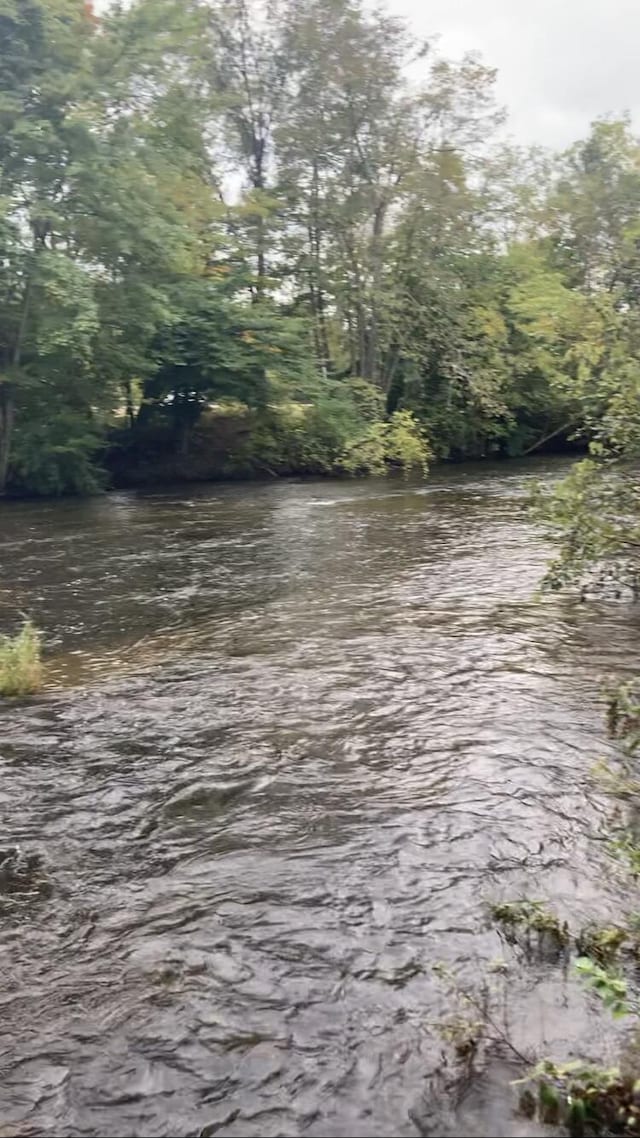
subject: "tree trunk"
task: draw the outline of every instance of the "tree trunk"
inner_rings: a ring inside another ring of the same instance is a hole
[[[124,383],[125,396],[126,402],[126,411],[128,422],[128,426],[130,431],[134,430],[135,422],[135,414],[133,402],[133,396],[131,380],[127,378]]]
[[[349,374],[353,376],[357,375],[357,346],[352,307],[348,307],[346,315],[349,350]]]
[[[309,300],[313,318],[312,325],[312,329],[315,357],[319,364],[321,364],[322,356],[322,351],[319,333],[319,327],[317,317],[317,303],[313,274],[309,271]]]
[[[325,309],[325,305],[321,279],[319,253],[319,238],[310,225],[307,229],[308,238],[310,266],[308,271],[309,287],[309,295],[313,321],[313,332],[316,355],[319,367],[325,376],[333,370],[329,347]]]
[[[310,250],[314,265],[316,306],[315,315],[317,324],[321,366],[325,375],[333,370],[329,347],[325,308],[325,303],[323,287],[321,222],[320,215],[320,193],[318,163],[314,156],[313,162],[312,205],[312,223],[309,227]]]
[[[9,466],[11,441],[15,412],[14,394],[13,385],[0,380],[0,495],[5,494]]]
[[[257,227],[257,276],[255,298],[260,299],[264,293],[266,272],[265,240],[264,227],[264,220],[259,217]]]
[[[322,371],[325,376],[333,372],[333,364],[331,359],[328,338],[324,304],[324,297],[321,287],[318,288],[317,299],[318,333],[319,340]]]
[[[387,354],[384,367],[381,368],[380,383],[383,392],[388,396],[393,386],[397,370],[400,360],[400,349],[398,343],[392,343]],[[397,409],[394,406],[393,410]]]
[[[371,382],[377,382],[379,373],[379,352],[378,348],[379,334],[379,313],[378,304],[381,290],[382,270],[382,240],[386,210],[386,203],[383,199],[377,206],[374,215],[371,250],[372,272],[370,307],[366,348],[366,358],[362,372],[363,376]]]
[[[11,445],[15,415],[15,387],[13,383],[0,378],[0,495],[5,494],[9,468]],[[21,367],[23,355],[23,348],[29,320],[33,279],[33,270],[28,274],[22,300],[22,309],[17,333],[12,354],[12,366],[16,371]],[[34,245],[34,256],[38,246]]]
[[[356,306],[356,311],[358,331],[358,357],[357,376],[363,378],[368,378],[366,374],[367,342],[366,316],[364,306],[359,300]]]
[[[355,248],[355,243],[349,234],[345,241],[352,277],[349,290],[349,303],[355,318],[355,337],[356,350],[355,359],[352,359],[352,375],[363,378],[368,378],[365,373],[367,349],[367,325],[363,282]]]
[[[264,293],[267,268],[266,263],[266,256],[267,234],[264,218],[260,211],[263,207],[263,203],[258,200],[258,213],[256,217],[256,259],[257,275],[256,284],[253,296],[254,301],[260,301]],[[254,191],[261,195],[264,191],[265,187],[264,159],[265,155],[265,147],[264,140],[254,134],[252,145],[254,167],[251,178]]]

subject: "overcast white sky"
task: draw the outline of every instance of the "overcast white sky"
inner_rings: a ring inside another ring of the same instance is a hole
[[[498,69],[497,93],[500,102],[508,107],[510,133],[520,142],[535,142],[561,147],[582,136],[594,118],[604,113],[631,111],[636,127],[640,124],[640,0],[386,0],[389,10],[405,17],[421,36],[439,33],[441,53],[455,58],[468,50],[479,50],[484,62]]]

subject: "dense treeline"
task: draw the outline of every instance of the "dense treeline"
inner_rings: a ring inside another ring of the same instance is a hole
[[[0,19],[0,487],[47,493],[91,490],[110,477],[120,481],[264,472],[378,472],[390,465],[424,466],[428,455],[460,457],[525,453],[551,439],[595,433],[622,386],[631,402],[638,383],[637,349],[640,278],[640,144],[626,121],[600,120],[587,138],[559,156],[505,146],[493,93],[494,73],[473,56],[450,63],[397,20],[356,0],[141,0],[97,15],[87,0],[1,0]]]

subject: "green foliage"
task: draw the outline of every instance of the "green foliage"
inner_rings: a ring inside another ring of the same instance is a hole
[[[640,744],[640,681],[635,680],[609,685],[605,693],[607,700],[607,724],[610,736],[622,740],[627,755],[633,755]]]
[[[627,999],[627,984],[623,978],[589,957],[581,957],[576,962],[576,968],[589,987],[593,989],[607,1010],[611,1012],[614,1018],[619,1018],[630,1014],[631,1009]]]
[[[559,1065],[545,1058],[519,1084],[525,1086],[520,1099],[521,1110],[529,1117],[537,1117],[541,1123],[549,1125],[563,1125],[574,1138],[605,1133],[615,1135],[634,1134],[640,1126],[640,1107],[637,1102],[639,1086],[634,1077],[623,1075],[617,1067],[606,1069],[579,1061]]]
[[[430,451],[420,426],[410,411],[403,410],[394,412],[387,421],[372,422],[360,436],[348,441],[336,461],[337,468],[349,474],[383,474],[391,467],[401,468],[407,474],[414,470],[427,474]]]
[[[134,369],[148,370],[151,340],[179,275],[202,270],[201,227],[212,213],[210,192],[204,187],[203,138],[198,138],[199,157],[187,154],[185,129],[177,138],[175,117],[168,113],[179,69],[185,74],[182,50],[169,54],[166,34],[179,7],[164,5],[164,24],[156,22],[156,43],[143,45],[141,36],[150,23],[139,16],[154,9],[153,0],[142,0],[130,12],[118,7],[102,23],[84,0],[29,0],[29,5],[7,0],[1,12],[0,59],[0,198],[4,215],[0,229],[0,249],[4,271],[0,291],[0,493],[8,477],[16,487],[42,493],[94,489],[102,480],[94,475],[92,461],[103,441],[110,411],[136,377]],[[139,93],[153,75],[155,99]],[[191,105],[185,88],[182,107]]]
[[[21,630],[15,637],[0,636],[0,696],[22,696],[34,693],[40,689],[42,683],[41,638],[31,621],[26,621]]]
[[[628,930],[617,925],[605,926],[590,924],[581,929],[576,939],[576,947],[581,956],[590,958],[599,964],[605,966],[616,960],[622,947],[629,938]]]
[[[640,781],[625,773],[606,760],[599,760],[591,769],[591,774],[598,784],[608,793],[619,798],[635,798],[640,792]]]
[[[572,393],[581,414],[577,421],[591,438],[591,457],[577,465],[553,493],[537,497],[535,509],[559,543],[559,554],[547,576],[547,586],[557,589],[579,581],[586,594],[636,598],[640,568],[640,493],[635,462],[640,452],[640,369],[637,364],[640,330],[638,318],[638,232],[640,189],[637,142],[627,122],[602,121],[594,124],[589,138],[569,150],[551,202],[556,218],[549,254],[571,288],[582,299],[582,332],[567,351],[565,389]]]
[[[255,424],[246,444],[243,459],[251,468],[282,474],[304,473],[327,475],[332,473],[336,456],[339,452],[344,440],[345,423],[336,408],[329,399],[313,407],[299,404],[284,404],[271,408],[256,417]]]
[[[580,583],[586,596],[590,591],[610,598],[628,596],[634,599],[640,588],[640,486],[633,472],[590,458],[576,464],[569,475],[550,493],[538,491],[532,498],[533,515],[546,524],[551,534],[559,542],[560,552],[547,571],[545,586],[557,590],[575,582]]]
[[[387,425],[383,422],[377,422],[369,425],[361,436],[348,441],[338,459],[340,466],[346,473],[357,475],[365,474],[380,475],[385,473],[387,466]]]
[[[321,475],[383,475],[393,468],[402,468],[406,474],[413,470],[426,474],[429,449],[419,425],[408,412],[397,412],[388,419],[371,417],[384,414],[375,388],[362,380],[320,383],[314,403],[284,402],[270,403],[255,416],[242,454],[230,460],[236,462],[276,473],[307,473]]]
[[[640,846],[637,841],[631,833],[627,832],[618,837],[611,839],[609,847],[614,856],[625,862],[629,871],[634,878],[640,877]]]
[[[31,417],[30,412],[35,404],[29,398],[23,405],[15,432],[12,466],[14,487],[30,493],[57,496],[67,494],[94,494],[104,487],[105,475],[97,463],[97,457],[103,442],[103,433],[98,422],[91,419],[88,410],[84,416],[65,405],[50,407],[46,417],[44,413]]]

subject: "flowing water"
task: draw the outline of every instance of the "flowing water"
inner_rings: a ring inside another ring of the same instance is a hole
[[[597,1012],[564,963],[505,942],[487,914],[490,903],[525,896],[548,900],[574,930],[588,918],[616,915],[625,887],[604,839],[611,804],[588,772],[593,761],[607,752],[597,678],[637,664],[638,620],[628,608],[532,597],[549,551],[523,511],[523,494],[533,477],[556,478],[564,467],[547,462],[438,470],[423,487],[373,481],[220,486],[52,503],[8,503],[0,508],[0,627],[10,631],[24,610],[46,631],[48,665],[46,693],[29,701],[5,701],[0,710],[1,843],[44,855],[47,888],[0,906],[0,1132],[4,1134],[294,1136],[537,1133],[513,1112],[512,1069],[504,1058],[453,1094],[438,1021],[457,1010],[433,964],[444,961],[465,985],[482,985],[498,957],[499,1018],[519,1048],[564,1058],[573,1053],[602,1059],[616,1043],[596,1036]]]

